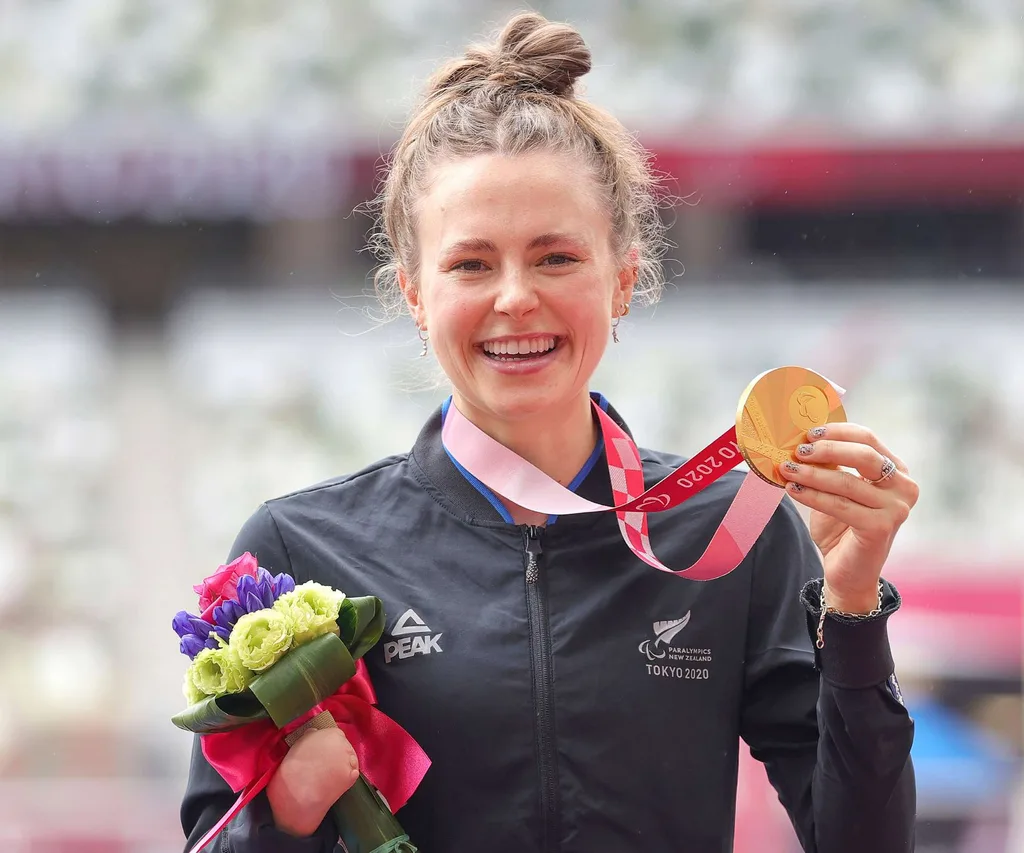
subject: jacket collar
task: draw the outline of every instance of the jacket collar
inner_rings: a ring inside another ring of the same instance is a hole
[[[448,455],[441,441],[442,413],[444,407],[438,407],[424,425],[413,446],[411,457],[421,476],[421,483],[447,509],[472,524],[513,528],[484,494],[459,469]],[[602,449],[597,460],[576,490],[576,494],[594,502],[610,505],[614,501],[609,478],[606,453]],[[560,528],[592,523],[594,514],[560,516],[554,525]],[[604,405],[608,415],[632,437],[628,426],[616,410],[598,395],[592,394],[593,398]]]

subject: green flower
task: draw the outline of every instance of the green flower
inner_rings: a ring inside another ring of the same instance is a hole
[[[293,591],[283,594],[274,602],[274,609],[282,614],[288,622],[294,635],[295,646],[305,643],[318,636],[328,633],[339,634],[337,620],[345,595],[339,591],[318,583],[310,581],[296,587]]]
[[[237,654],[229,647],[222,646],[215,649],[203,649],[193,661],[186,676],[185,695],[191,701],[199,701],[194,697],[199,694],[199,699],[206,695],[219,696],[244,691],[254,676],[244,665]]]
[[[190,705],[196,704],[206,698],[206,694],[196,686],[193,677],[193,668],[191,664],[185,673],[183,688],[183,692],[187,702]]]
[[[277,610],[267,608],[240,616],[231,632],[228,647],[235,652],[243,665],[254,672],[261,672],[276,663],[293,644],[293,633],[286,618]]]

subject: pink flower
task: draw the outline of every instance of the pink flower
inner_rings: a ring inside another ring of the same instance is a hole
[[[201,618],[212,622],[213,609],[227,600],[237,600],[237,584],[241,578],[247,576],[256,577],[258,566],[256,556],[246,552],[229,564],[220,566],[216,572],[192,589],[200,596],[199,605],[202,611]]]

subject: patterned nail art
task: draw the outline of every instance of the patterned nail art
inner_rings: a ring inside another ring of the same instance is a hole
[[[783,463],[783,467],[788,471],[792,473],[797,473],[801,470],[800,466],[796,463],[792,461],[787,461]]]
[[[801,456],[807,456],[814,452],[814,446],[811,444],[802,444],[797,447],[797,454]]]
[[[825,435],[826,430],[826,426],[820,426],[812,428],[808,431],[808,435],[813,438],[819,438]]]
[[[789,487],[792,491],[796,492],[800,492],[804,491],[804,486],[798,483],[789,483]]]

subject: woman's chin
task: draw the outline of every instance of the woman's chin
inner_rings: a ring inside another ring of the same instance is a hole
[[[554,419],[563,417],[569,411],[580,394],[571,392],[567,389],[551,387],[550,383],[537,383],[530,387],[524,386],[516,388],[500,387],[481,388],[470,404],[486,417],[511,424],[547,417]]]

